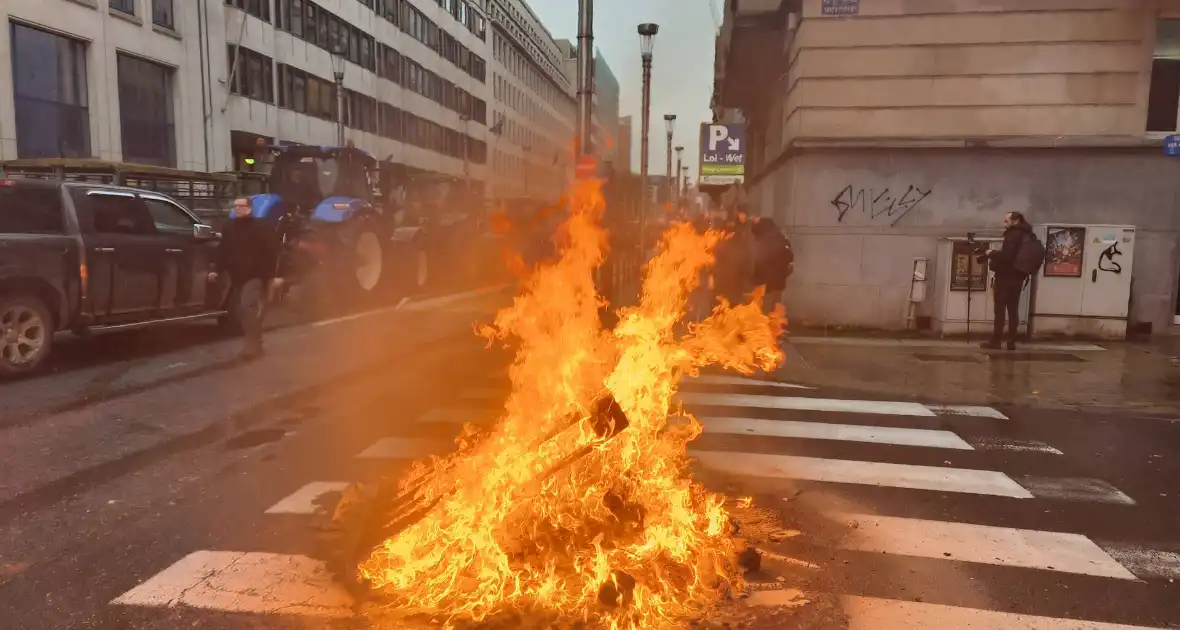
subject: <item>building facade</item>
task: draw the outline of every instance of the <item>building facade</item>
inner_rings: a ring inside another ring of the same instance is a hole
[[[624,116],[619,119],[616,170],[622,173],[630,173],[634,172],[632,167],[633,159],[632,153],[633,149],[633,139],[634,135],[633,120],[633,116]]]
[[[1159,332],[1174,325],[1180,315],[1180,212],[1180,162],[1163,154],[1163,137],[1176,132],[1180,90],[1180,5],[1170,0],[928,0],[916,3],[905,0],[729,0],[718,41],[714,102],[715,115],[738,108],[747,122],[746,196],[758,213],[773,217],[790,233],[796,252],[795,272],[788,290],[788,310],[794,322],[890,328],[906,326],[914,259],[928,258],[937,273],[950,262],[937,260],[938,241],[972,232],[995,235],[1005,212],[1020,211],[1035,224],[1125,224],[1137,227],[1130,323]],[[917,308],[929,314],[931,298]]]
[[[556,200],[565,188],[573,171],[572,144],[576,126],[574,79],[564,71],[564,52],[524,0],[487,0],[491,29],[489,36],[492,54],[490,83],[495,104],[492,126],[494,133],[491,144],[492,177],[491,196],[496,199],[533,199],[543,201]]]
[[[489,175],[490,30],[482,0],[45,0],[10,4],[0,46],[8,61],[0,64],[0,85],[11,86],[11,98],[0,99],[0,157],[85,157],[173,166],[201,172],[247,169],[244,158],[257,141],[331,145],[337,141],[337,121],[343,117],[347,140],[381,158],[405,165],[410,172],[473,181],[477,192]],[[344,66],[345,109],[337,112],[333,52]]]

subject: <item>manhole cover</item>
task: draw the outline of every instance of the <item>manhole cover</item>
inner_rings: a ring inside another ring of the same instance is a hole
[[[916,353],[912,355],[920,361],[929,362],[946,362],[969,363],[979,363],[984,361],[986,356],[978,354],[949,354],[927,353]]]
[[[996,361],[1029,361],[1052,362],[1085,362],[1083,358],[1074,354],[1055,352],[1008,351],[987,353],[991,360]]]

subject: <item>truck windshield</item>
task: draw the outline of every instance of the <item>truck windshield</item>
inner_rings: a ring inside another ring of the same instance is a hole
[[[367,188],[368,182],[366,169],[362,163],[330,158],[304,157],[300,158],[284,158],[280,156],[275,162],[271,175],[272,191],[286,198],[296,199],[303,204],[313,204],[331,196],[341,196],[365,198],[368,192]]]
[[[64,220],[60,192],[56,186],[24,185],[0,179],[0,233],[17,234],[58,234],[64,232]]]

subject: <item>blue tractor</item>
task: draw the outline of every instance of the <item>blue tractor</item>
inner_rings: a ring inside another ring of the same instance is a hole
[[[314,284],[331,292],[331,298],[340,305],[358,306],[380,302],[399,292],[408,292],[424,283],[426,256],[414,251],[414,245],[394,238],[402,215],[392,191],[392,177],[372,155],[354,147],[288,145],[260,147],[257,162],[266,172],[265,192],[249,196],[255,218],[273,223],[283,253],[291,284]]]

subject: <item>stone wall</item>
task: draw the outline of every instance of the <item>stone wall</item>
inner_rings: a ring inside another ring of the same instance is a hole
[[[935,267],[938,238],[966,233],[999,234],[1004,213],[1022,211],[1032,223],[1091,223],[1130,224],[1138,229],[1133,276],[1132,321],[1151,322],[1157,332],[1172,324],[1180,263],[1177,248],[1180,220],[1180,159],[1166,158],[1158,149],[1143,151],[1091,149],[891,150],[808,151],[794,156],[750,188],[750,196],[763,215],[772,216],[789,233],[796,251],[796,270],[787,291],[788,313],[792,321],[809,324],[850,325],[892,329],[904,327],[913,258],[926,256]],[[919,313],[933,313],[934,284]]]

